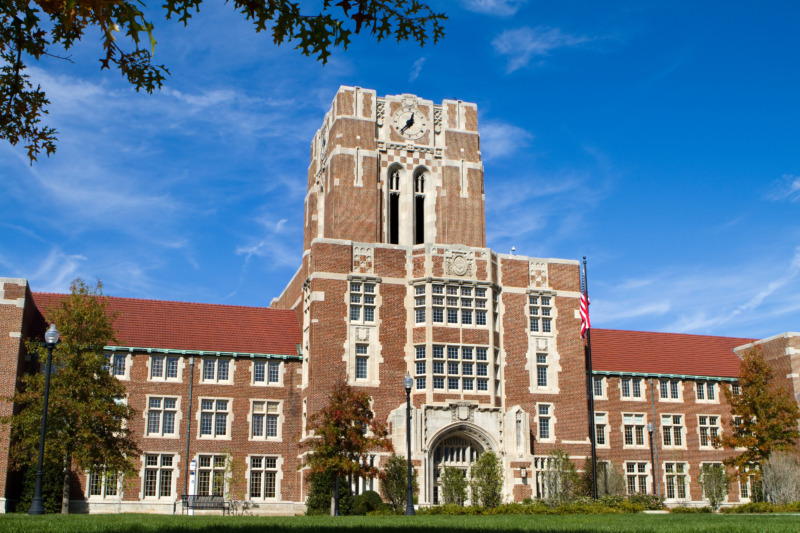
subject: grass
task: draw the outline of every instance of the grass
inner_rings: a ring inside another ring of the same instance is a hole
[[[198,533],[224,532],[243,533],[303,533],[307,532],[338,533],[370,533],[377,530],[393,533],[410,532],[464,533],[473,531],[540,532],[645,532],[650,533],[678,531],[682,533],[709,532],[747,533],[768,531],[774,533],[800,531],[800,515],[647,515],[639,514],[617,515],[576,515],[554,516],[530,515],[470,516],[420,516],[416,517],[394,516],[368,517],[266,517],[176,516],[126,514],[116,515],[83,515],[31,517],[23,514],[0,515],[0,532],[36,533],[41,532],[73,533],[146,533],[150,532],[171,533],[193,532]]]

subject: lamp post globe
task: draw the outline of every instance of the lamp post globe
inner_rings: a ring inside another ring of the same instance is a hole
[[[411,451],[411,427],[410,422],[411,418],[410,401],[410,394],[413,384],[413,380],[408,372],[403,381],[407,399],[406,426],[407,448],[407,481],[406,508],[405,515],[416,515],[413,503],[412,474]]]
[[[41,426],[40,438],[34,497],[28,515],[41,515],[45,512],[42,499],[43,463],[45,444],[47,416],[50,380],[50,371],[52,359],[52,353],[59,339],[59,334],[55,324],[51,324],[45,335],[45,346],[48,351],[47,362],[45,368],[45,385],[43,403],[43,412]]]

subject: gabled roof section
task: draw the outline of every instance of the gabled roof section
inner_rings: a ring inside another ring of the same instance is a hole
[[[174,350],[298,356],[297,345],[301,344],[301,331],[295,311],[265,308],[110,297],[104,297],[108,303],[108,311],[119,313],[114,325],[116,330],[117,346]],[[40,312],[44,313],[67,295],[46,293],[33,293],[33,299]]]
[[[591,329],[592,365],[593,371],[608,372],[735,378],[739,375],[740,358],[734,353],[733,348],[753,342],[754,339],[681,334],[599,329]]]

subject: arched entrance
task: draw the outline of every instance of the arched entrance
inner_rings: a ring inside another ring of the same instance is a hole
[[[435,505],[440,504],[440,483],[442,471],[446,467],[454,467],[463,471],[466,477],[473,462],[485,451],[495,449],[494,443],[484,431],[475,425],[466,423],[452,426],[442,431],[433,439],[428,458],[427,488],[428,501]]]

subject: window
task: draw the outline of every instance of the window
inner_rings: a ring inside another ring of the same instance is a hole
[[[224,358],[203,358],[203,372],[202,376],[203,382],[211,383],[230,382],[230,359]]]
[[[375,296],[376,284],[368,282],[350,282],[350,321],[357,323],[373,323],[375,320]]]
[[[641,379],[637,378],[621,378],[621,394],[622,398],[633,399],[642,399],[642,394]]]
[[[539,440],[546,440],[550,439],[550,405],[538,405],[539,421]]]
[[[197,494],[201,496],[216,495],[224,495],[224,481],[226,466],[226,455],[199,455],[197,475]]]
[[[149,397],[148,401],[147,422],[147,426],[146,435],[150,437],[159,436],[172,436],[176,435],[176,429],[175,425],[177,408],[176,409],[177,398],[173,397]]]
[[[231,401],[223,399],[201,399],[200,437],[217,437],[229,435],[227,427],[228,421],[228,408]]]
[[[424,358],[426,353],[424,345],[415,347],[416,354],[415,373],[417,377],[417,389],[423,389],[427,381],[419,382],[426,370],[430,369],[434,389],[446,389],[450,391],[488,391],[489,365],[487,361],[487,348],[481,347],[450,345],[433,345],[433,359],[430,366],[418,359]]]
[[[734,396],[738,396],[741,394],[740,390],[740,386],[738,382],[734,382],[730,384],[731,388],[731,391]]]
[[[252,438],[265,438],[267,439],[279,437],[279,424],[280,404],[276,401],[252,401]]]
[[[107,471],[103,469],[93,471],[89,474],[88,487],[88,497],[114,497],[118,496],[119,488],[119,476],[117,472]]]
[[[644,414],[623,414],[623,420],[624,442],[625,446],[644,446],[645,443],[644,438],[645,416]]]
[[[356,379],[367,379],[368,375],[368,345],[364,344],[356,344],[356,358],[355,375]]]
[[[536,357],[537,359],[537,387],[548,387],[548,374],[547,353],[537,353]]]
[[[715,448],[719,446],[718,441],[720,430],[718,416],[702,415],[698,417],[698,422],[700,437],[700,447],[711,447]]]
[[[161,356],[152,356],[150,360],[151,365],[150,372],[150,380],[174,380],[178,378],[178,365],[179,357],[165,356]]]
[[[118,377],[126,377],[127,354],[118,352],[106,353],[105,356],[107,360],[107,364],[103,368],[104,370],[108,370],[111,375]]]
[[[669,380],[661,379],[660,382],[660,398],[665,400],[669,399],[676,400],[680,399],[680,395],[679,380]]]
[[[648,476],[648,463],[644,462],[627,462],[625,465],[626,470],[627,492],[630,495],[639,493],[643,494],[647,494]]]
[[[716,397],[716,383],[708,381],[696,381],[696,396],[697,400],[704,401],[715,401]]]
[[[275,498],[277,494],[277,457],[259,456],[252,456],[250,462],[249,497],[255,499],[268,499]]]
[[[542,333],[548,333],[552,332],[552,298],[549,296],[535,295],[529,295],[529,323],[531,332]]]
[[[145,454],[145,466],[143,488],[143,493],[144,497],[168,498],[173,496],[172,482],[173,474],[173,454]]]
[[[662,415],[663,446],[681,447],[683,444],[682,432],[683,434],[682,415]]]
[[[686,463],[675,463],[670,462],[665,463],[666,477],[666,495],[667,499],[686,499],[687,495],[686,486],[686,476],[687,468]]]
[[[597,445],[607,445],[606,434],[606,413],[595,413],[595,441]]]
[[[604,377],[594,376],[593,379],[593,394],[595,398],[600,398],[604,397]]]
[[[486,325],[486,289],[463,285],[447,285],[433,284],[431,288],[432,322],[437,323],[444,323],[446,318],[446,323],[454,325]],[[425,303],[423,298],[415,302],[416,310]]]
[[[280,384],[280,362],[276,361],[253,361],[253,384]]]

